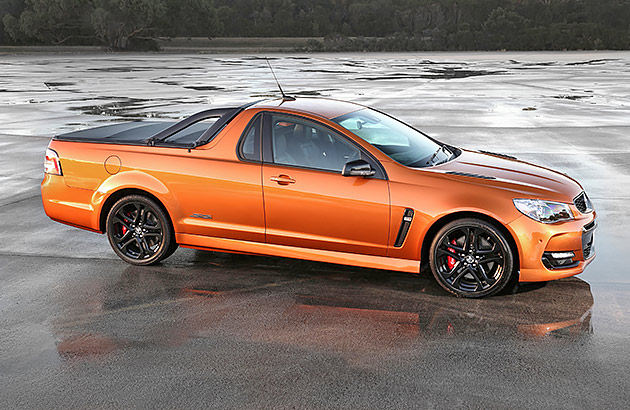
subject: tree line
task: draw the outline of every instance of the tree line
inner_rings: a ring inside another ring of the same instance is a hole
[[[318,37],[306,43],[305,51],[344,51],[367,50],[379,51],[428,50],[503,50],[630,49],[630,0],[295,0],[0,0],[0,45],[101,45],[111,50],[157,49],[157,37]]]

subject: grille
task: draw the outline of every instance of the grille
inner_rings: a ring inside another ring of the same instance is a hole
[[[586,204],[582,193],[574,199],[574,203],[577,208],[580,212],[585,213],[586,211]]]
[[[586,195],[584,191],[574,198],[574,203],[577,209],[582,213],[587,213],[591,211],[592,211],[591,204],[590,206],[590,201]]]
[[[588,243],[583,249],[583,253],[584,259],[587,259],[590,255],[592,247],[592,242]]]
[[[594,242],[594,230],[596,226],[595,222],[593,221],[584,226],[583,229],[582,240],[582,244],[583,256],[584,260],[588,259],[594,252],[593,240]]]

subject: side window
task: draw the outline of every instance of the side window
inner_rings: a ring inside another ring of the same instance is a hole
[[[218,117],[212,117],[197,122],[192,124],[185,128],[178,131],[172,135],[165,140],[170,143],[174,142],[179,143],[193,143],[207,130],[218,120]]]
[[[343,138],[337,135],[333,131],[309,121],[291,117],[271,115],[271,135],[273,162],[280,165],[289,165],[331,171],[341,172],[346,162],[361,158],[360,151]]]
[[[243,139],[240,146],[240,156],[244,159],[255,161],[260,161],[260,138],[261,120],[262,116],[258,114],[258,117],[250,125],[246,131]]]

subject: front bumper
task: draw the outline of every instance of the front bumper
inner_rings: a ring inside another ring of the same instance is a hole
[[[533,220],[525,216],[521,216],[508,225],[516,241],[519,252],[520,270],[519,282],[531,282],[546,281],[568,277],[582,273],[588,264],[594,259],[595,255],[593,244],[593,233],[596,227],[596,213],[581,214],[578,210],[573,210],[574,215],[578,216],[573,220],[555,224],[544,224]],[[573,263],[566,267],[551,268],[543,262],[543,253],[550,252],[574,252]]]

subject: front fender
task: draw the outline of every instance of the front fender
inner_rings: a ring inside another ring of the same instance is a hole
[[[422,252],[427,250],[431,243],[433,237],[437,232],[439,228],[445,224],[447,220],[470,217],[480,217],[494,221],[510,235],[510,238],[516,245],[519,259],[522,254],[522,249],[515,232],[509,224],[519,217],[519,215],[515,215],[511,212],[506,214],[493,212],[485,208],[472,205],[452,208],[447,211],[437,214],[427,221],[422,230],[420,237],[422,240],[421,253],[420,258],[423,256]]]

